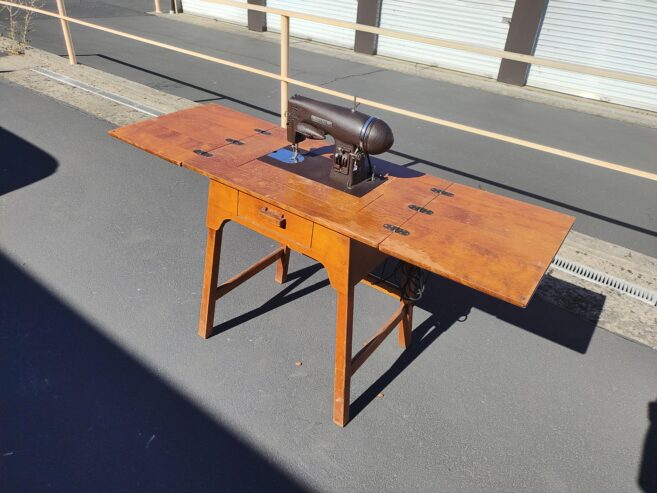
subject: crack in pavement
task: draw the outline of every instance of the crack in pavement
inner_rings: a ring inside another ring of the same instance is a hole
[[[318,84],[320,86],[326,86],[337,81],[355,77],[358,77],[370,75],[378,72],[382,72],[388,70],[386,69],[377,69],[375,70],[359,74],[352,74],[341,77],[338,77],[331,80],[330,81]]]

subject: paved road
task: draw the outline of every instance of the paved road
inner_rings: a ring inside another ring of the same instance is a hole
[[[388,159],[417,169],[577,215],[576,230],[657,257],[657,184],[564,159],[390,114],[382,113],[396,132],[396,144]],[[427,79],[292,49],[291,73],[296,78],[429,114],[599,158],[657,172],[657,130],[651,129]],[[279,99],[277,83],[205,62],[83,28],[73,27],[74,40],[81,62],[177,95],[199,101],[219,101],[276,121]],[[149,0],[67,1],[70,15],[94,19],[98,23],[276,72],[279,58],[277,45],[243,36],[200,27],[145,14],[153,5]],[[61,54],[65,53],[58,21],[44,19],[36,21],[32,36],[35,46]]]
[[[2,151],[0,211],[0,485],[2,492],[53,491],[201,492],[206,491],[439,491],[616,492],[649,491],[656,483],[657,427],[648,420],[649,406],[657,406],[657,352],[589,325],[537,299],[524,311],[434,279],[417,312],[413,346],[403,355],[391,337],[356,375],[353,385],[355,419],[342,431],[331,423],[334,296],[323,271],[303,256],[292,256],[290,281],[284,287],[274,283],[272,267],[229,295],[217,310],[218,335],[205,342],[195,335],[203,255],[206,179],[108,138],[109,124],[23,89],[0,83],[0,147]],[[231,224],[226,231],[221,278],[232,275],[273,247],[269,241]],[[356,340],[365,340],[393,308],[395,302],[371,289],[357,289]]]

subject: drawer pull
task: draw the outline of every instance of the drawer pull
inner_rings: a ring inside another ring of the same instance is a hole
[[[279,214],[276,212],[268,209],[268,207],[261,207],[259,211],[261,215],[265,218],[272,224],[280,228],[285,228],[286,224],[286,220],[283,214]]]

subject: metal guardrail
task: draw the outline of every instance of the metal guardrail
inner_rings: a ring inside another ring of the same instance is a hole
[[[494,49],[467,43],[458,42],[414,34],[363,24],[345,21],[314,15],[257,5],[238,2],[231,0],[204,0],[210,3],[214,3],[242,9],[251,10],[278,15],[282,17],[295,18],[328,25],[390,37],[447,48],[483,55],[511,60],[570,71],[648,85],[657,86],[657,78],[600,68],[579,64],[538,57],[514,52]]]
[[[0,5],[17,8],[60,19],[70,64],[77,63],[68,23],[72,23],[147,44],[280,81],[281,97],[281,125],[285,127],[289,84],[315,91],[342,99],[427,122],[546,153],[649,180],[657,181],[657,173],[650,172],[510,136],[447,120],[329,89],[325,87],[290,78],[288,73],[289,59],[289,26],[290,18],[295,18],[392,37],[475,53],[572,71],[644,84],[657,86],[657,79],[614,71],[599,69],[583,65],[546,59],[505,51],[400,32],[367,25],[336,20],[323,17],[228,0],[208,0],[214,3],[245,9],[281,15],[280,50],[280,73],[271,72],[125,32],[68,16],[65,9],[64,0],[57,0],[58,13],[5,0],[0,0]],[[156,0],[155,7],[157,11],[160,3]]]

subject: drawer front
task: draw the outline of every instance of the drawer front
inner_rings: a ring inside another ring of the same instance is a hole
[[[312,238],[313,222],[244,193],[240,191],[238,201],[238,217],[243,220],[255,225],[259,226],[263,233],[267,235],[280,240],[283,242],[290,241],[306,247],[310,247]]]

